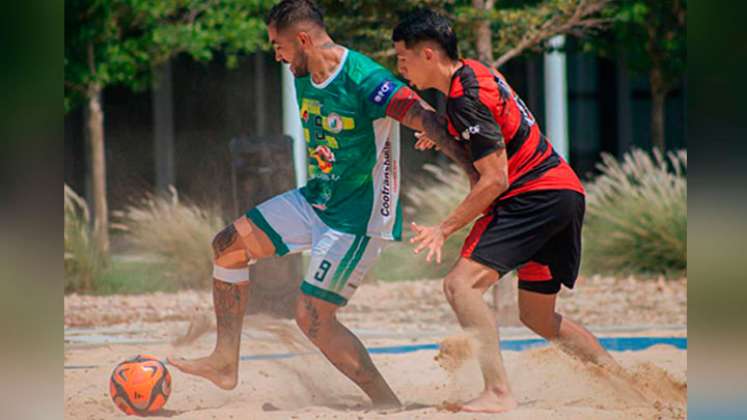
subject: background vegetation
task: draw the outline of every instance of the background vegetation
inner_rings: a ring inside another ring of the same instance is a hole
[[[224,225],[216,209],[203,209],[178,198],[174,190],[170,196],[150,196],[122,210],[111,212],[107,205],[105,112],[101,100],[102,91],[111,86],[122,86],[134,91],[151,88],[160,65],[178,55],[187,55],[196,61],[215,61],[232,68],[240,57],[268,48],[263,17],[276,1],[268,0],[71,0],[65,2],[65,111],[84,107],[88,166],[91,170],[91,204],[65,185],[65,290],[90,292],[168,289],[205,286],[209,281],[211,236]],[[622,57],[632,71],[647,74],[652,88],[652,137],[655,147],[664,151],[662,122],[665,96],[685,73],[684,27],[687,0],[634,0],[622,2],[603,0],[364,0],[341,1],[321,0],[330,32],[337,41],[368,54],[386,64],[393,65],[390,31],[402,13],[417,7],[432,7],[453,18],[463,54],[499,66],[526,52],[547,50],[549,39],[558,34],[580,37],[587,50],[601,56]],[[607,155],[599,169],[603,174],[589,185],[584,270],[619,272],[668,272],[685,270],[686,184],[686,153],[648,155],[635,150],[618,163]],[[413,204],[407,211],[409,218],[425,224],[440,221],[466,193],[467,184],[455,168],[426,165],[428,177],[406,193]],[[373,274],[383,279],[440,278],[451,264],[429,265],[411,253],[409,243],[388,247]],[[109,255],[109,231],[122,235],[145,259]],[[466,233],[465,229],[451,237],[445,249],[447,260],[454,261]],[[117,219],[115,225],[109,222],[110,213]]]
[[[610,155],[605,155],[598,167],[601,173],[587,185],[587,207],[583,232],[583,271],[587,274],[637,274],[647,276],[663,274],[682,275],[686,269],[687,243],[687,154],[684,150],[664,155],[656,150],[651,154],[636,149],[626,154],[620,162]],[[410,219],[427,225],[441,222],[468,193],[468,183],[458,168],[426,165],[425,169],[432,177],[406,192],[414,206],[407,210]],[[414,255],[410,244],[406,242],[388,247],[374,270],[377,279],[400,280],[423,278],[441,278],[446,274],[458,257],[463,242],[469,230],[465,228],[450,237],[444,249],[444,262],[440,265],[426,263],[422,255]]]

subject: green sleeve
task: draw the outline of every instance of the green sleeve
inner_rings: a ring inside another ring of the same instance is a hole
[[[405,85],[400,81],[386,69],[380,68],[367,75],[361,82],[361,93],[364,113],[373,120],[385,117],[387,108],[396,91]]]

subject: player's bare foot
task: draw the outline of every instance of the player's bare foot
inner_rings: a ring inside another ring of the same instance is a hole
[[[499,413],[509,411],[517,407],[518,405],[516,401],[510,393],[493,391],[494,390],[485,390],[476,398],[460,406],[461,411],[480,413]]]
[[[185,373],[202,377],[209,380],[219,387],[225,390],[230,390],[236,388],[238,381],[238,368],[235,364],[227,363],[214,355],[206,357],[190,360],[179,358],[170,357],[167,359],[169,363]]]

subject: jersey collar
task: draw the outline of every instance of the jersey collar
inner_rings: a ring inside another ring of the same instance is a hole
[[[451,93],[454,87],[454,83],[455,79],[457,79],[459,75],[467,65],[464,59],[459,59],[461,65],[452,75],[450,81],[449,87],[449,91],[446,97],[450,96]]]
[[[344,50],[343,55],[338,66],[335,70],[326,80],[319,84],[315,83],[311,77],[309,77],[312,86],[318,89],[324,89],[336,78],[343,68],[347,58],[349,50],[343,46]]]

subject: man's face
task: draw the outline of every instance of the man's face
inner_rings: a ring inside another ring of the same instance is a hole
[[[286,63],[290,65],[290,69],[295,77],[303,77],[308,75],[308,59],[307,55],[303,49],[297,33],[292,28],[288,28],[284,31],[278,32],[274,24],[268,27],[268,34],[269,40],[273,47],[275,52],[275,57],[276,61]]]
[[[421,90],[432,87],[432,85],[429,80],[429,66],[434,64],[426,55],[425,48],[419,48],[416,46],[411,49],[407,48],[404,41],[399,41],[394,43],[397,59],[397,65],[399,73],[416,87]]]

